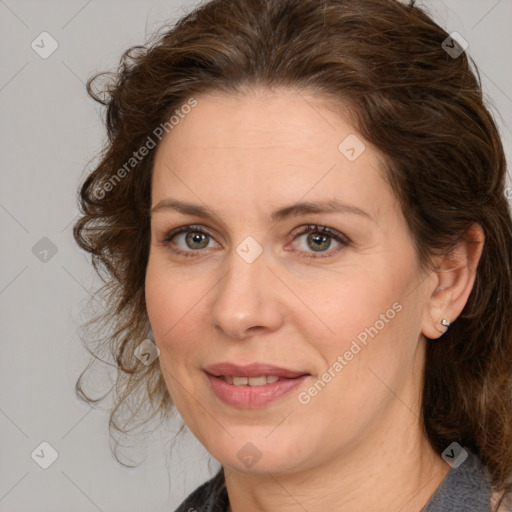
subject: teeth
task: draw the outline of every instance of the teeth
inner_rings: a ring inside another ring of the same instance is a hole
[[[234,385],[241,386],[245,385],[254,386],[259,386],[264,385],[268,383],[273,383],[279,380],[279,377],[275,376],[266,376],[248,377],[243,377],[233,376],[235,377],[227,376],[221,377],[227,382]]]

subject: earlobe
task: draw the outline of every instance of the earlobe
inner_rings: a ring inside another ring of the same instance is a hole
[[[456,245],[448,254],[436,257],[432,278],[429,282],[432,283],[424,309],[422,331],[425,337],[432,339],[436,339],[442,336],[461,313],[465,306],[472,290],[476,276],[476,272],[484,246],[485,236],[482,227],[478,224],[473,224],[460,239]]]

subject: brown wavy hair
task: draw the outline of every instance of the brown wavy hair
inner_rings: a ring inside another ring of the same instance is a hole
[[[89,95],[106,107],[105,122],[108,138],[98,160],[78,191],[81,216],[73,228],[77,244],[92,255],[92,264],[104,281],[96,296],[103,295],[108,307],[86,325],[96,327],[93,355],[116,369],[115,398],[109,421],[110,432],[126,433],[133,429],[135,416],[144,410],[142,425],[158,414],[163,421],[174,409],[157,360],[147,367],[134,356],[134,349],[151,334],[145,303],[144,286],[150,239],[150,191],[154,149],[138,161],[132,160],[134,152],[155,138],[155,131],[192,98],[206,92],[242,93],[256,85],[314,91],[349,109],[356,129],[384,155],[387,177],[399,199],[423,266],[428,269],[434,254],[447,253],[472,223],[479,223],[485,232],[485,243],[474,286],[463,312],[441,339],[427,343],[421,418],[426,436],[438,454],[454,441],[473,450],[489,468],[494,488],[503,493],[503,499],[512,493],[512,288],[511,269],[512,223],[505,191],[506,161],[497,126],[484,102],[478,68],[465,52],[455,58],[442,47],[449,36],[422,7],[391,0],[213,0],[198,7],[171,26],[165,25],[145,44],[124,51],[117,71],[96,74],[86,83]],[[87,394],[82,382],[89,364],[76,383],[77,395],[91,403],[98,402]],[[100,352],[111,358],[111,363],[100,358]],[[122,420],[127,409],[132,416]]]

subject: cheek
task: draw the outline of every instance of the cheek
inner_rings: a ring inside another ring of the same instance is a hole
[[[194,285],[189,279],[186,283],[180,281],[179,274],[170,272],[164,268],[157,262],[152,262],[150,257],[146,274],[145,285],[145,295],[147,312],[157,345],[164,354],[172,348],[173,340],[178,341],[181,336],[178,334],[188,319],[194,304],[199,299],[195,300]],[[190,343],[185,344],[173,343],[178,347],[188,347]]]
[[[410,293],[417,281],[416,267],[393,265],[389,261],[371,268],[367,264],[364,269],[355,269],[336,280],[332,280],[322,295],[319,285],[310,289],[310,307],[322,321],[309,317],[309,321],[301,320],[304,331],[312,333],[312,324],[322,329],[314,340],[315,349],[321,354],[325,370],[330,369],[338,377],[332,389],[339,386],[345,389],[345,400],[355,399],[354,408],[361,396],[371,397],[383,387],[376,374],[386,382],[398,382],[414,363],[421,316],[418,298],[414,293]],[[349,381],[353,392],[347,392],[346,386]],[[354,392],[354,386],[360,390]]]
[[[208,352],[215,349],[207,340],[212,334],[206,332],[209,320],[208,315],[211,310],[210,295],[211,289],[215,282],[210,279],[203,273],[188,273],[168,268],[167,264],[155,259],[155,263],[149,262],[146,274],[145,287],[147,312],[157,346],[161,352],[160,363],[163,370],[178,375],[184,379],[188,379],[202,362],[213,359],[215,355]]]
[[[200,299],[200,290],[196,290],[198,282],[191,275],[172,267],[162,252],[159,248],[150,254],[145,277],[145,296],[148,315],[156,338],[163,340],[176,330],[177,326],[185,319],[187,314]]]
[[[314,316],[310,314],[306,315],[309,329],[313,327],[322,329],[323,337],[318,340],[327,347],[343,349],[345,345],[350,345],[351,340],[358,339],[363,343],[372,334],[376,334],[376,330],[380,333],[388,330],[391,323],[395,323],[400,320],[398,310],[403,308],[401,301],[404,284],[398,281],[396,276],[391,275],[389,270],[385,273],[367,268],[350,272],[331,280],[323,279],[309,287],[302,288],[301,294]],[[302,322],[306,327],[306,319],[303,315]]]
[[[417,309],[413,303],[406,302],[401,294],[384,292],[377,287],[348,286],[333,297],[337,303],[329,304],[330,316],[326,305],[322,316],[336,334],[316,338],[314,344],[315,352],[321,356],[324,367],[319,369],[318,379],[326,382],[325,387],[317,381],[300,396],[301,404],[307,403],[303,412],[311,414],[325,410],[330,410],[328,421],[336,425],[342,425],[347,436],[359,431],[393,403],[396,398],[392,391],[402,389],[406,381],[412,375],[416,359],[416,337],[418,318]]]
[[[194,294],[189,282],[186,294],[177,279],[170,279],[169,275],[149,263],[146,275],[145,288],[147,312],[154,336],[154,342],[160,351],[159,364],[169,393],[176,407],[182,412],[186,414],[190,405],[183,393],[183,386],[194,394],[195,381],[191,378],[194,374],[190,372],[189,367],[193,362],[192,354],[201,352],[195,341],[196,337],[185,333],[187,322],[195,310],[190,311],[194,303]]]

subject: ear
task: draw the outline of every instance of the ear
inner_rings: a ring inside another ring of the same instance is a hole
[[[443,335],[448,328],[441,323],[443,319],[453,323],[465,307],[475,281],[476,271],[483,249],[485,237],[482,227],[478,224],[473,224],[464,234],[453,249],[446,255],[434,257],[435,266],[430,279],[431,285],[428,289],[428,294],[423,313],[422,326],[422,332],[428,339],[436,339]]]

